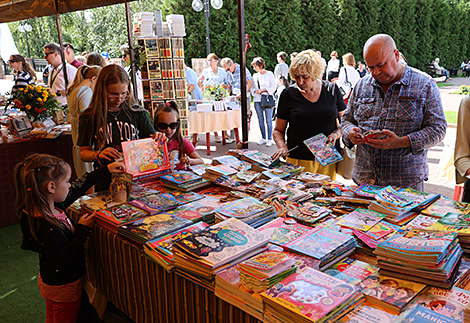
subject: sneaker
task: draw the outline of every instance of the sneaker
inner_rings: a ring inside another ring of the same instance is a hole
[[[261,145],[266,144],[267,141],[264,139],[262,139],[256,144]]]
[[[228,138],[225,140],[226,144],[230,144],[236,141],[234,140],[236,139],[230,138]]]
[[[215,136],[215,142],[217,143],[221,143],[221,139],[220,136]]]
[[[267,140],[266,145],[268,147],[272,146],[273,144],[272,140]]]

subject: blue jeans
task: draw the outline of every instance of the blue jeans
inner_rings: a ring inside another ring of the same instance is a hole
[[[264,139],[272,140],[272,122],[273,108],[261,108],[261,102],[254,102],[254,106],[258,117],[259,125],[263,140]],[[267,126],[267,132],[268,132],[266,137],[266,124]]]

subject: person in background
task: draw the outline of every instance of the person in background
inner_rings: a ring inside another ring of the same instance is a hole
[[[289,87],[289,84],[287,80],[284,76],[281,75],[278,79],[277,82],[277,87],[275,93],[276,103],[276,107],[278,104],[278,102],[281,94],[285,89]]]
[[[198,79],[198,84],[203,94],[206,86],[211,85],[223,85],[226,81],[226,71],[222,68],[218,66],[219,60],[218,56],[214,53],[210,53],[207,57],[207,61],[209,62],[210,66],[204,69]],[[216,131],[214,133],[214,137],[216,142],[220,143],[221,139]]]
[[[82,112],[87,109],[91,101],[97,78],[101,68],[100,66],[90,66],[84,65],[79,68],[73,83],[69,85],[67,92],[67,100],[71,118],[70,122],[72,131],[73,153],[73,159],[75,171],[77,177],[82,177],[85,173],[93,170],[92,164],[83,162],[80,158],[80,150],[77,144],[79,135],[78,133],[79,129],[79,117]]]
[[[36,83],[37,78],[36,74],[30,64],[26,62],[24,56],[17,54],[15,55],[11,55],[9,61],[8,61],[10,69],[14,70],[14,84],[12,88],[12,94],[23,88],[23,89],[28,85]]]
[[[322,80],[326,80],[326,73],[327,63],[325,59],[325,58],[322,57],[322,55],[321,51],[317,50],[316,52],[317,54],[320,58],[324,66],[324,69],[322,74],[322,78],[321,78]]]
[[[276,83],[273,72],[265,70],[266,65],[264,59],[260,57],[255,57],[251,64],[257,73],[253,75],[254,84],[251,90],[254,97],[254,105],[258,118],[260,130],[263,138],[258,143],[258,145],[266,144],[267,147],[272,146],[272,125],[273,107],[261,107],[262,96],[273,95],[276,89]]]
[[[288,78],[289,68],[285,61],[287,57],[287,54],[284,52],[282,51],[277,54],[277,60],[278,64],[275,67],[274,74],[275,80],[279,79],[279,78],[281,75],[285,77],[286,79]]]
[[[136,81],[138,100],[142,103],[144,99],[143,94],[142,73],[141,73],[140,69],[136,68]],[[121,54],[122,52],[122,57],[126,63],[127,66],[125,68],[126,71],[130,76],[131,72],[131,68],[130,63],[131,65],[130,59],[129,48],[127,44],[125,44],[120,47]]]
[[[378,34],[371,37],[364,45],[363,56],[371,74],[359,80],[350,97],[348,107],[342,119],[341,125],[344,142],[350,148],[357,144],[356,157],[352,178],[357,183],[367,183],[380,186],[412,187],[420,191],[424,191],[424,182],[428,177],[427,150],[435,145],[444,138],[447,125],[438,86],[431,77],[414,68],[399,63],[400,55],[393,38],[385,34]],[[361,134],[370,130],[381,130],[387,137],[383,139],[364,139]]]
[[[338,87],[335,83],[320,80],[323,70],[323,63],[315,52],[308,50],[300,53],[291,64],[289,71],[291,78],[296,80],[296,87],[289,87],[282,92],[278,106],[276,124],[273,134],[278,150],[271,157],[275,159],[285,155],[289,149],[295,148],[289,155],[286,161],[305,167],[305,171],[329,175],[333,181],[336,177],[336,165],[322,166],[303,142],[305,140],[318,134],[322,133],[339,149],[339,140],[341,133],[339,126],[339,121],[346,107]]]
[[[454,154],[454,165],[456,169],[456,184],[464,184],[462,200],[464,202],[470,202],[470,183],[469,179],[470,173],[470,129],[468,126],[470,122],[470,95],[467,95],[461,100],[459,108],[457,126],[457,131]]]
[[[361,78],[367,75],[367,70],[364,64],[360,61],[358,63],[357,73],[358,72]]]
[[[113,63],[102,68],[98,76],[90,106],[81,113],[79,120],[79,135],[77,144],[80,148],[80,158],[86,162],[94,162],[94,168],[113,162],[121,157],[122,148],[121,142],[146,138],[156,134],[148,113],[143,107],[139,106],[131,91],[129,76],[123,68]],[[103,177],[101,181],[95,185],[95,190],[100,191],[109,189],[111,177]]]
[[[330,81],[334,80],[333,79],[338,77],[339,73],[340,61],[336,58],[338,57],[338,53],[336,51],[332,51],[330,55],[331,59],[328,61],[327,68],[326,73],[327,71],[327,79]]]
[[[87,60],[86,65],[90,66],[94,65],[104,67],[107,65],[106,62],[101,54],[96,52],[92,52],[87,55]]]
[[[46,308],[46,322],[76,322],[79,315],[82,293],[82,288],[86,271],[85,245],[94,223],[94,214],[83,214],[76,224],[68,215],[66,211],[69,206],[90,188],[105,174],[120,173],[124,171],[124,163],[114,163],[88,174],[71,184],[70,180],[72,172],[69,164],[57,157],[44,154],[32,154],[16,165],[14,169],[14,181],[16,190],[15,211],[20,220],[20,226],[22,234],[21,249],[36,252],[39,256],[39,273],[37,282],[41,295],[45,300]]]
[[[108,52],[104,51],[102,51],[101,53],[101,57],[102,56],[104,60],[106,65],[110,64],[110,56]]]
[[[56,93],[58,101],[62,104],[67,104],[66,91],[62,60],[61,57],[61,49],[58,44],[50,43],[44,46],[44,51],[47,62],[53,66],[49,76],[49,81],[48,85],[52,93]],[[67,76],[68,84],[71,84],[73,81],[77,72],[77,68],[67,63],[66,64]]]
[[[47,85],[49,84],[49,76],[52,69],[53,68],[52,65],[49,64],[44,68],[43,73],[43,79],[42,79],[44,84]]]
[[[470,75],[470,64],[468,59],[465,59],[461,64],[462,73],[466,76],[464,77],[469,77]]]
[[[85,51],[81,53],[81,56],[85,57],[86,59],[89,53],[90,55],[90,52],[89,51]]]
[[[184,138],[182,134],[178,107],[175,101],[168,101],[170,102],[160,104],[156,110],[153,123],[156,130],[166,136],[170,162],[173,168],[177,170],[184,169],[191,165],[198,165],[204,163],[193,145],[188,139]]]
[[[198,85],[197,76],[197,74],[192,68],[188,67],[185,63],[185,75],[187,83],[188,91],[188,95],[190,95],[192,100],[203,100],[203,96],[201,90]]]
[[[441,73],[445,75],[446,76],[445,80],[446,82],[449,78],[449,72],[448,70],[444,68],[439,66],[440,60],[441,59],[437,57],[433,62],[433,65],[435,69],[441,71]]]
[[[77,57],[76,55],[76,60],[77,60],[85,65],[86,65],[86,61],[87,61],[86,57],[79,55]]]
[[[75,54],[74,47],[69,43],[64,43],[64,50],[65,60],[70,64],[78,69],[81,66],[85,64],[81,62],[75,58]]]
[[[360,78],[360,74],[356,71],[355,66],[355,59],[352,53],[348,53],[342,56],[343,62],[343,67],[341,67],[338,78],[337,83],[340,86],[345,83],[348,82],[350,83],[352,89],[351,90],[355,87]],[[348,103],[348,98],[346,98],[345,100],[346,106]]]
[[[221,65],[227,71],[226,78],[225,87],[229,92],[236,96],[239,101],[241,97],[241,86],[240,69],[240,65],[234,62],[229,58],[227,57],[221,60]],[[247,67],[245,71],[246,75],[246,102],[248,113],[251,113],[251,93],[250,91],[253,85],[253,78]],[[231,143],[235,141],[235,134],[232,129],[230,132],[230,137],[226,141],[226,143]]]

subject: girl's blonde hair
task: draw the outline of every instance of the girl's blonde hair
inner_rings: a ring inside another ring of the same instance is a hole
[[[22,55],[16,54],[11,55],[15,61],[20,62],[21,62],[25,71],[30,74],[30,75],[34,80],[35,83],[37,80],[37,76],[34,70],[29,63],[26,62],[24,57]]]
[[[37,233],[40,217],[54,226],[65,230],[65,226],[59,220],[52,216],[53,212],[50,208],[47,198],[47,183],[52,181],[56,182],[66,175],[68,169],[70,169],[70,165],[60,158],[51,155],[35,153],[25,158],[23,162],[18,163],[15,167],[14,172],[14,181],[16,192],[15,209],[17,216],[21,217],[24,212],[27,215],[32,235],[34,239],[38,240]]]
[[[73,81],[68,87],[67,92],[67,96],[86,79],[90,79],[94,77],[97,77],[101,69],[101,66],[91,66],[83,65],[79,67],[79,68]]]
[[[144,109],[139,106],[133,95],[128,74],[122,67],[114,64],[110,64],[102,68],[98,76],[89,107],[82,112],[80,119],[84,118],[88,123],[92,125],[93,133],[90,138],[89,146],[95,146],[94,149],[100,149],[104,148],[105,143],[107,136],[107,131],[106,127],[108,108],[108,97],[107,86],[122,83],[127,84],[129,94],[127,99],[122,102],[121,105],[123,112],[131,119],[132,119],[128,110],[132,110],[136,111]]]
[[[356,63],[355,64],[355,59],[352,53],[347,53],[342,56],[343,60],[346,64],[350,66],[355,67]]]
[[[170,140],[176,140],[179,145],[178,151],[179,149],[179,158],[183,157],[185,153],[185,146],[181,129],[180,117],[179,112],[178,106],[175,101],[170,101],[166,103],[161,103],[157,108],[155,112],[153,121],[154,127],[157,131],[161,131],[160,130],[157,124],[158,124],[158,117],[163,113],[176,113],[178,125],[175,132],[173,136]]]
[[[291,64],[289,68],[289,73],[292,79],[302,76],[310,76],[314,80],[318,79],[321,77],[324,67],[324,66],[318,54],[312,50],[305,50],[298,54],[294,59]]]

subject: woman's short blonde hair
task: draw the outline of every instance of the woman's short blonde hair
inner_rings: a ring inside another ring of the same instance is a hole
[[[219,60],[218,56],[214,53],[211,53],[207,55],[207,60],[217,60],[217,61]]]
[[[355,67],[356,63],[355,64],[355,59],[352,53],[346,53],[348,54],[344,54],[342,57],[345,64],[350,66]]]
[[[324,69],[323,63],[317,53],[311,50],[305,50],[298,54],[294,59],[291,64],[289,69],[289,73],[292,79],[302,76],[310,76],[314,80],[321,78],[322,73]]]
[[[332,51],[330,55],[330,57],[336,56],[335,57],[337,58],[338,57],[338,53],[336,51]]]

